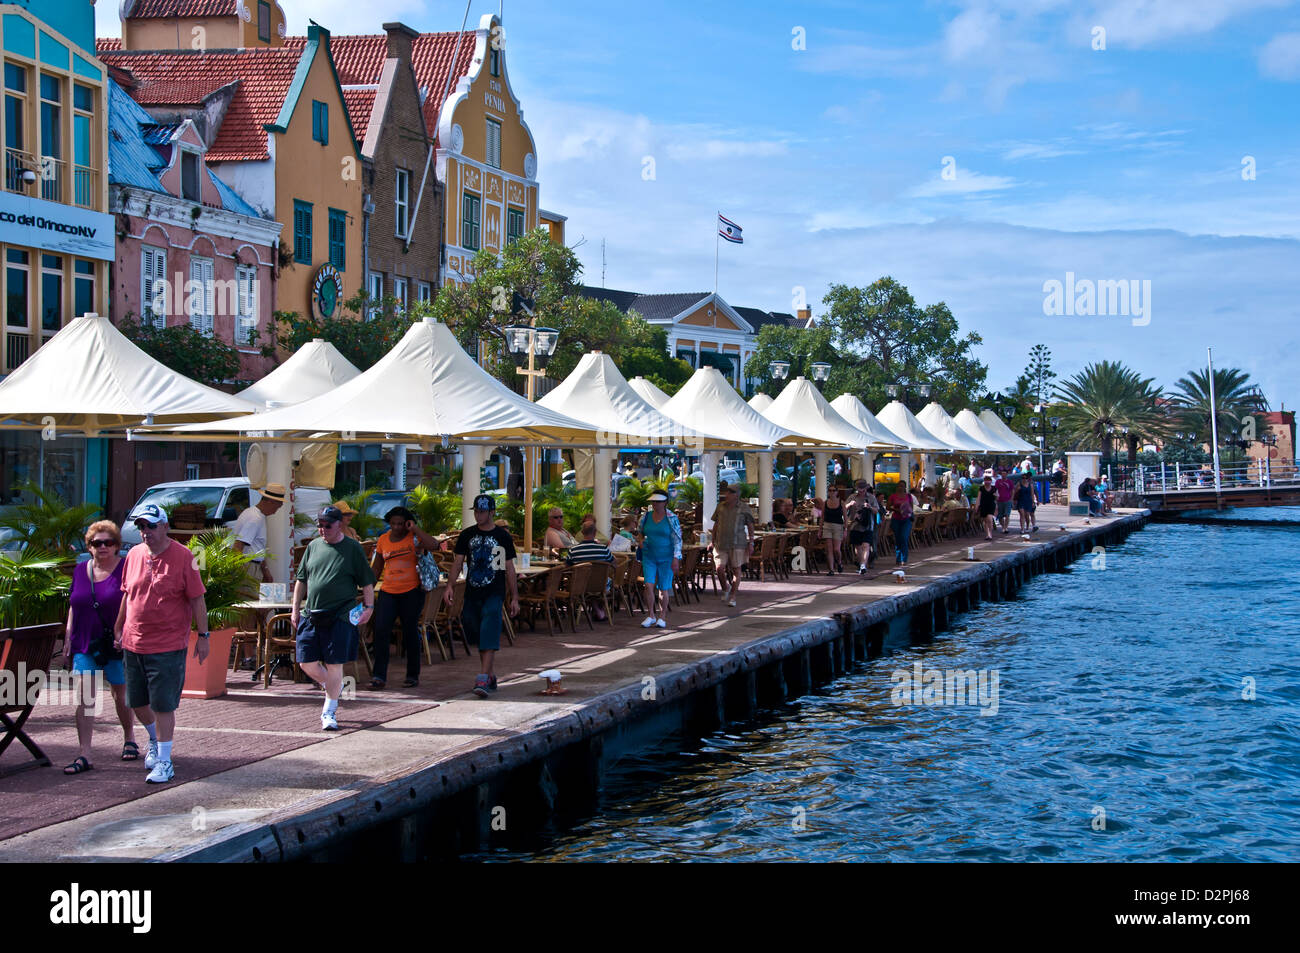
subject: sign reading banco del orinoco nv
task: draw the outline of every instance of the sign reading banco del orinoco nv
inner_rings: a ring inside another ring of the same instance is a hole
[[[104,213],[7,192],[0,191],[0,242],[108,261],[114,260],[114,245],[113,216]]]

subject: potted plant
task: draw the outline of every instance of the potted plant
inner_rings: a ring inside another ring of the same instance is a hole
[[[66,617],[71,581],[69,577],[60,571],[61,558],[31,549],[18,553],[0,553],[0,628],[8,629],[62,622]]]
[[[56,565],[68,572],[75,563],[75,553],[84,550],[84,535],[86,528],[101,510],[95,503],[68,505],[56,494],[29,482],[16,487],[20,492],[33,496],[33,502],[16,504],[0,519],[0,527],[11,529],[23,542],[25,547],[37,549],[56,559]]]
[[[253,556],[234,549],[234,534],[228,530],[213,530],[196,535],[188,544],[205,587],[205,602],[208,614],[207,623],[210,634],[210,653],[201,665],[192,657],[198,633],[192,633],[182,695],[187,697],[214,698],[226,692],[226,675],[234,631],[244,611],[240,605],[258,598],[259,584],[249,573],[247,567]]]

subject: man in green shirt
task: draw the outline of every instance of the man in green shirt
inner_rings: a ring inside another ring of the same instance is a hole
[[[327,697],[321,714],[322,730],[338,731],[336,713],[341,692],[343,665],[356,659],[359,641],[356,625],[365,623],[373,612],[375,576],[359,542],[344,535],[341,512],[335,506],[325,506],[316,520],[320,536],[307,546],[297,572],[290,621],[295,628],[297,661],[308,676],[324,684]],[[355,603],[358,587],[362,590],[362,612],[355,625],[348,615]],[[306,598],[306,612],[301,611]]]

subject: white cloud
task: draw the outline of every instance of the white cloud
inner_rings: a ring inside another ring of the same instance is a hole
[[[1026,159],[1046,159],[1081,154],[1081,150],[1067,147],[1068,140],[1058,140],[1054,142],[1023,142],[1007,143],[1003,145],[1003,159],[1007,161],[1016,161]]]
[[[1115,45],[1140,47],[1193,35],[1211,33],[1231,18],[1265,9],[1273,9],[1289,5],[1292,0],[1111,0],[1098,5],[1088,19],[1091,23],[1105,27],[1108,46]]]
[[[1013,178],[985,174],[966,170],[957,165],[954,178],[944,179],[941,173],[909,190],[905,195],[916,198],[928,198],[958,194],[968,194],[1003,190],[1011,188],[1017,184]]]
[[[1271,78],[1286,81],[1300,80],[1300,33],[1284,33],[1275,37],[1258,53],[1258,61],[1261,74]]]

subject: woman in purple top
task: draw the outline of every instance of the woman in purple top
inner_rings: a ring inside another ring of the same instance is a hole
[[[112,650],[112,636],[122,597],[123,560],[118,554],[122,540],[118,526],[110,521],[97,521],[87,529],[85,540],[93,559],[77,566],[73,574],[65,642],[65,664],[70,660],[73,673],[83,676],[78,687],[79,704],[75,716],[80,749],[78,757],[63,770],[65,774],[78,774],[93,768],[90,756],[97,698],[97,674],[101,671],[110,688],[124,737],[122,760],[133,761],[139,759],[139,749],[133,738],[135,723],[133,712],[126,704],[124,668],[120,652],[113,652],[116,658],[95,657],[96,651]],[[102,639],[107,632],[106,646]]]

